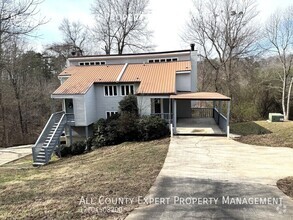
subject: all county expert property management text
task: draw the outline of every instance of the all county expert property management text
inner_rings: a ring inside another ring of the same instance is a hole
[[[144,197],[140,196],[133,198],[117,197],[119,198],[102,196],[96,197],[90,197],[82,196],[79,201],[79,205],[122,205],[133,204],[137,203],[140,205],[215,205],[219,204],[236,205],[278,205],[282,204],[282,198],[270,197],[238,197],[222,196],[221,198],[209,197],[182,197],[178,196],[168,197]]]

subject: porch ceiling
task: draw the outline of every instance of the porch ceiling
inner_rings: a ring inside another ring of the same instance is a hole
[[[196,92],[192,93],[190,92],[188,93],[182,93],[170,96],[171,99],[180,100],[219,100],[228,101],[232,98],[226,96],[219,93],[213,92]]]

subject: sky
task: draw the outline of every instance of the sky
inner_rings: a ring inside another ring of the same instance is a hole
[[[153,32],[153,44],[156,45],[155,50],[156,51],[177,50],[189,48],[189,45],[182,42],[179,34],[183,32],[185,25],[189,18],[190,11],[192,7],[192,0],[150,0],[150,6],[149,4],[150,13],[148,17],[149,21],[149,27]],[[40,15],[45,16],[48,21],[48,23],[40,27],[37,33],[40,37],[34,39],[33,48],[41,52],[45,44],[46,45],[55,42],[62,42],[62,35],[58,28],[61,22],[64,18],[68,18],[71,21],[79,21],[84,24],[89,26],[93,25],[93,17],[91,13],[91,6],[95,0],[45,0],[40,6]],[[281,9],[293,4],[293,0],[256,0],[258,4],[258,8],[260,21],[265,21],[266,18],[277,9]]]

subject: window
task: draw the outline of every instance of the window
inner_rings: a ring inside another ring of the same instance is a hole
[[[106,111],[106,117],[107,119],[114,115],[118,113],[117,111]]]
[[[107,96],[117,96],[117,86],[112,85],[110,86],[104,86],[104,95]]]
[[[166,62],[170,62],[174,61],[172,62],[178,61],[178,58],[176,57],[172,57],[174,58],[169,58],[155,59],[150,59],[149,58],[148,63],[153,63]]]
[[[119,88],[121,88],[121,96],[125,96],[130,94],[134,94],[134,85],[123,85]]]
[[[85,66],[85,65],[87,66],[92,65],[90,66],[95,65],[106,65],[106,61],[96,61],[98,62],[91,61],[87,61],[85,62],[79,62],[78,65],[81,66]]]

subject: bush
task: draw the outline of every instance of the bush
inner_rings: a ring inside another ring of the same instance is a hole
[[[133,141],[138,140],[138,134],[139,136],[138,129],[138,117],[134,113],[124,112],[120,117],[118,121],[119,134],[123,137],[123,141]]]
[[[165,120],[157,116],[143,116],[139,121],[138,125],[139,129],[139,139],[144,141],[158,139],[166,136],[169,135],[169,130],[167,126],[167,124]]]
[[[86,146],[86,142],[84,141],[80,141],[78,142],[74,142],[71,146],[61,145],[55,149],[55,153],[57,157],[61,158],[62,157],[66,157],[75,155],[79,155],[85,152]]]
[[[169,130],[166,123],[164,119],[156,116],[145,116],[141,118],[138,117],[138,113],[137,100],[135,96],[131,95],[125,97],[119,103],[120,114],[115,115],[107,119],[101,119],[97,121],[94,125],[94,136],[91,145],[98,147],[113,145],[119,144],[125,141],[142,141],[151,140],[163,137],[169,134]]]
[[[94,136],[92,140],[92,145],[96,147],[99,147],[109,145],[113,145],[124,142],[123,141],[122,134],[120,133],[119,126],[119,117],[118,119],[114,118],[110,117],[112,118],[106,120],[104,119],[100,119],[94,126]]]
[[[84,141],[77,141],[79,142],[74,142],[71,146],[71,154],[74,155],[79,155],[85,152],[86,146],[86,142]]]
[[[62,157],[67,157],[71,155],[71,147],[69,147],[65,145],[61,145],[59,146],[55,149],[55,153],[57,157],[61,158]]]
[[[126,113],[126,112],[138,116],[138,107],[137,100],[136,96],[132,95],[127,95],[129,96],[125,96],[119,103],[119,108],[121,112],[121,114]]]

